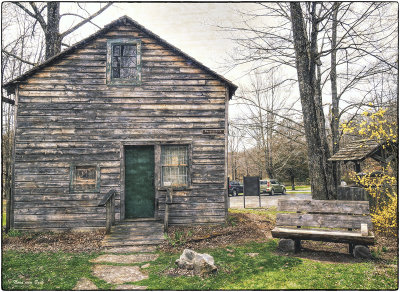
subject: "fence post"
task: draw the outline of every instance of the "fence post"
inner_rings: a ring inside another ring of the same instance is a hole
[[[115,192],[112,196],[111,201],[111,225],[115,225]]]
[[[108,200],[106,203],[106,234],[110,234],[112,223],[112,200]]]
[[[166,199],[165,211],[164,222],[164,232],[168,232],[169,216],[169,205],[172,204],[172,195],[173,191],[172,188],[168,188],[167,190]]]

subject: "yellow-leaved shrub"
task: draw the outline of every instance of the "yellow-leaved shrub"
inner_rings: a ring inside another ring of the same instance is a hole
[[[351,175],[353,181],[364,187],[370,196],[371,217],[376,231],[383,234],[390,235],[397,235],[397,209],[398,197],[396,189],[397,182],[396,177],[388,174],[387,168],[383,168],[382,173],[377,176],[372,173],[368,173],[362,176],[357,176],[354,171]]]
[[[378,232],[389,235],[396,235],[398,230],[397,219],[398,214],[397,211],[398,198],[397,189],[397,165],[398,157],[394,161],[395,165],[391,167],[390,163],[384,167],[381,168],[379,173],[369,172],[362,176],[357,176],[354,172],[350,175],[353,181],[364,187],[369,194],[371,199],[371,214],[375,229]],[[383,148],[392,147],[398,143],[398,128],[397,121],[390,121],[386,116],[387,109],[380,109],[375,112],[367,111],[363,112],[361,121],[353,121],[341,124],[343,133],[348,133],[355,134],[365,139],[376,141],[383,144]],[[397,156],[397,148],[393,151]]]

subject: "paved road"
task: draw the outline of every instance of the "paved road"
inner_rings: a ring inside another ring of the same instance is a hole
[[[278,194],[271,196],[265,195],[261,195],[261,207],[266,208],[273,207],[277,207],[278,199],[288,199],[292,200],[301,199],[311,199],[311,193],[304,193],[299,191],[299,192],[292,193],[284,195]],[[230,197],[230,208],[239,209],[243,209],[244,205],[243,203],[244,199],[242,195],[234,197]],[[245,200],[246,208],[259,208],[259,196],[246,196]]]

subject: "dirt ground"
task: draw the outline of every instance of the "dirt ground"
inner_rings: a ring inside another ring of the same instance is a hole
[[[170,252],[181,252],[186,248],[198,250],[205,248],[222,247],[230,245],[232,246],[252,241],[264,242],[272,239],[271,232],[275,224],[274,220],[266,216],[248,213],[229,214],[228,222],[223,225],[211,226],[203,225],[187,227],[181,226],[171,226],[168,231],[168,239],[158,247],[161,251]],[[80,233],[63,232],[65,233],[36,233],[26,234],[16,237],[3,236],[2,241],[2,250],[12,250],[40,252],[45,251],[84,252],[100,251],[101,247],[101,241],[105,235],[103,230],[94,232]],[[310,241],[302,241],[302,252],[291,256],[310,259],[316,261],[350,263],[360,261],[353,258],[348,252],[348,245],[346,244]],[[391,260],[398,258],[398,242],[396,237],[387,238],[376,235],[376,244],[369,249],[379,257],[375,261],[384,263]],[[279,255],[291,255],[277,250],[275,253]]]
[[[169,239],[160,246],[161,251],[172,252],[180,252],[185,248],[198,249],[218,247],[222,247],[230,245],[235,245],[252,241],[262,242],[272,238],[271,231],[275,223],[269,220],[264,216],[253,214],[240,214],[230,214],[228,222],[224,225],[217,225],[213,226],[201,225],[191,227],[177,226],[171,226],[168,231],[168,235]]]
[[[2,241],[2,250],[14,250],[30,252],[55,252],[59,251],[70,252],[86,252],[99,251],[101,247],[101,242],[105,235],[105,231],[94,231],[92,232],[73,232],[51,233],[25,233],[21,236],[17,236],[13,237],[3,234]]]

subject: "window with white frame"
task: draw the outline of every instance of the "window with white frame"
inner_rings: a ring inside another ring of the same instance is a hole
[[[162,187],[181,187],[188,186],[188,145],[163,145],[161,151],[161,169],[162,167],[161,176],[161,183]]]

